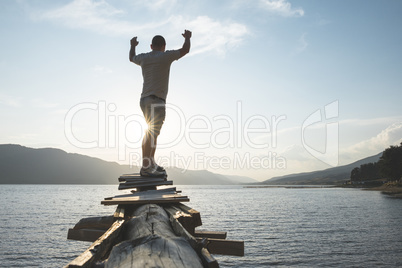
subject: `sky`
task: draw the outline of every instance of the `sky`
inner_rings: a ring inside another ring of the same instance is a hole
[[[224,174],[248,176],[261,181],[277,176],[317,170],[347,164],[381,152],[390,146],[402,143],[402,85],[401,18],[402,2],[397,0],[307,1],[268,0],[194,1],[168,0],[151,1],[71,0],[11,0],[0,2],[0,113],[1,127],[0,144],[16,144],[36,148],[52,147],[123,164],[137,165],[141,163],[141,142],[146,126],[139,105],[142,83],[141,68],[127,60],[131,37],[138,36],[137,53],[149,52],[152,36],[159,34],[165,37],[168,50],[181,48],[184,40],[181,34],[188,28],[193,34],[190,53],[171,65],[166,120],[158,140],[157,160],[161,165],[209,171]]]

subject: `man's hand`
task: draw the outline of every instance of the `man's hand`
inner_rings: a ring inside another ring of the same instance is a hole
[[[137,41],[137,37],[133,37],[130,41],[131,47],[129,53],[129,59],[132,63],[133,61],[133,57],[137,55],[136,54],[135,47],[140,43]]]
[[[180,50],[180,58],[187,54],[190,50],[190,45],[191,47],[190,41],[191,35],[192,37],[192,32],[186,29],[182,35],[185,39],[184,43],[181,49]]]
[[[192,34],[192,32],[188,30],[187,31],[186,29],[182,35],[184,38],[189,39],[191,38]]]
[[[132,47],[133,45],[134,47],[138,45],[140,43],[137,41],[137,37],[133,37],[130,41]]]

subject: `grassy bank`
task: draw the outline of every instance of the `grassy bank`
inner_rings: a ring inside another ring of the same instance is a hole
[[[367,188],[364,190],[375,190],[380,191],[385,194],[398,198],[402,198],[402,185],[401,183],[389,182],[391,183],[386,183],[378,187]]]

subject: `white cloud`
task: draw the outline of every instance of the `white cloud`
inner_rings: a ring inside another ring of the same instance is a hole
[[[136,3],[134,4],[138,5],[142,5],[141,4],[145,5],[148,9],[155,10],[159,10],[163,9],[165,12],[169,12],[176,6],[177,2],[177,0],[155,0],[153,1],[139,1]]]
[[[302,8],[298,8],[294,9],[288,1],[284,0],[259,0],[260,6],[265,9],[269,11],[280,15],[286,17],[299,17],[304,15],[304,11]]]
[[[16,98],[10,96],[4,95],[0,93],[0,104],[1,104],[12,107],[17,108],[22,106],[21,102]]]
[[[90,69],[97,75],[101,75],[113,73],[113,72],[110,68],[103,66],[97,65]]]
[[[104,0],[95,2],[91,0],[75,0],[64,6],[54,9],[37,13],[35,19],[54,21],[68,27],[93,31],[102,34],[124,36],[131,36],[135,34],[139,36],[147,36],[151,32],[159,33],[164,32],[171,41],[170,36],[176,37],[180,33],[186,29],[193,31],[193,36],[198,42],[193,42],[191,55],[207,52],[215,52],[223,56],[228,49],[232,49],[239,45],[243,39],[248,33],[247,27],[242,24],[230,21],[224,21],[205,16],[191,17],[186,17],[179,15],[160,16],[157,21],[151,21],[147,23],[124,20],[122,16],[125,12],[112,6]],[[166,0],[159,0],[155,8],[163,4],[167,4]],[[176,1],[168,1],[168,5],[175,5]]]
[[[244,37],[244,36],[248,34],[248,30],[245,25],[233,22],[224,22],[213,19],[207,16],[199,16],[194,19],[190,19],[179,16],[175,16],[171,20],[178,32],[185,24],[185,27],[192,30],[193,34],[192,55],[212,51],[216,52],[221,55],[225,55],[226,51],[234,48],[240,44]]]
[[[34,98],[36,99],[32,99],[31,102],[33,106],[33,107],[40,108],[46,108],[44,109],[54,108],[60,105],[57,103],[50,102],[45,100],[41,98]]]
[[[395,123],[383,130],[376,136],[366,140],[358,143],[343,150],[341,150],[341,158],[356,160],[376,154],[386,149],[391,145],[399,145],[402,141],[402,122],[398,122],[400,123]]]

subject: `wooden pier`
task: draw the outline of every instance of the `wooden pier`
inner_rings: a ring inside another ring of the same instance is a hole
[[[100,204],[107,205],[118,205],[114,215],[103,217],[94,217],[81,219],[74,227],[68,231],[68,239],[94,242],[89,248],[65,267],[192,267],[219,267],[218,261],[210,254],[216,254],[238,256],[244,256],[244,241],[226,240],[227,232],[201,231],[195,229],[202,225],[200,212],[183,204],[189,201],[189,197],[181,195],[181,191],[169,186],[173,185],[173,181],[167,180],[167,176],[158,178],[143,177],[138,174],[127,174],[119,177],[119,190],[125,190],[130,189],[130,193],[105,198]]]

